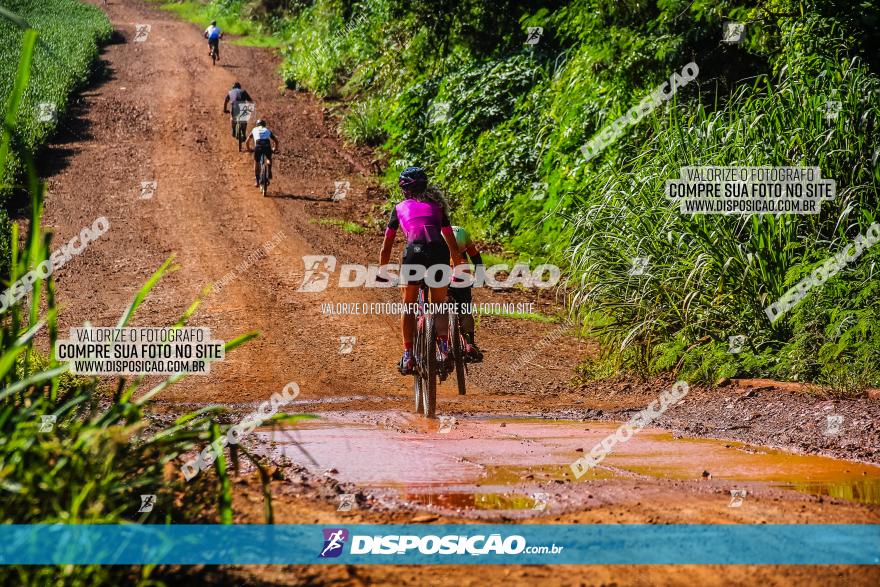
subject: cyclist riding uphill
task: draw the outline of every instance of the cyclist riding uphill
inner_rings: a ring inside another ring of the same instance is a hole
[[[380,256],[380,265],[384,266],[389,263],[397,230],[402,229],[407,240],[401,261],[402,265],[414,265],[423,267],[427,274],[428,268],[438,265],[449,265],[451,256],[454,266],[460,265],[460,258],[449,218],[438,191],[429,187],[425,170],[418,167],[407,167],[399,176],[399,184],[405,199],[394,207],[386,229]],[[404,350],[398,369],[404,375],[411,374],[414,366],[412,350],[415,327],[415,315],[408,311],[402,314],[401,327]],[[448,316],[444,313],[435,315],[439,360],[446,363],[448,356]],[[408,310],[417,302],[420,280],[408,280],[405,271],[400,272],[403,300]],[[441,304],[446,301],[447,289],[445,285],[441,287],[430,287],[430,303]],[[441,276],[434,274],[432,279],[440,281]]]
[[[204,37],[208,39],[209,57],[211,54],[211,49],[215,48],[218,61],[220,57],[219,50],[219,41],[222,36],[222,32],[220,28],[216,26],[216,20],[212,20],[210,25],[204,32]]]
[[[449,296],[457,305],[458,312],[461,318],[461,330],[466,342],[465,354],[471,362],[482,362],[483,354],[475,342],[475,322],[473,314],[472,281],[470,285],[457,287],[450,287]],[[476,268],[484,264],[480,253],[467,230],[458,226],[452,226],[458,251],[462,258],[462,262],[467,263],[472,262]],[[453,281],[461,283],[461,279],[454,277]]]
[[[236,118],[238,114],[238,104],[253,101],[248,93],[242,89],[240,82],[235,82],[230,90],[225,97],[223,109],[223,113],[231,113],[232,117],[232,133],[233,137],[237,137],[236,131],[238,123],[242,125],[242,137],[244,134],[244,130],[246,129],[247,121],[238,121]]]
[[[265,155],[268,161],[269,169],[269,177],[271,180],[272,174],[272,163],[273,145],[276,153],[280,144],[276,137],[266,126],[265,120],[260,119],[255,122],[255,127],[252,131],[246,142],[246,147],[250,152],[253,144],[254,160],[255,186],[259,188],[260,170],[260,164],[261,156]]]

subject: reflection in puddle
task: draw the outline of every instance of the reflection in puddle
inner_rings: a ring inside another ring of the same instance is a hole
[[[486,473],[476,484],[482,486],[496,486],[511,485],[521,483],[538,483],[554,481],[570,482],[575,481],[570,465],[545,465],[527,466],[505,465],[492,465],[486,466]],[[609,479],[620,476],[607,468],[596,468],[590,470],[581,480]]]
[[[880,504],[880,466],[809,455],[802,455],[731,441],[678,437],[665,430],[647,428],[610,452],[598,468],[575,480],[569,463],[589,452],[620,425],[614,423],[564,421],[462,418],[451,433],[440,435],[420,428],[399,430],[361,423],[322,421],[300,422],[288,433],[275,434],[264,430],[255,432],[269,450],[308,465],[319,475],[328,470],[341,482],[389,490],[416,503],[448,509],[523,510],[537,509],[533,491],[553,492],[553,488],[576,493],[588,493],[589,484],[639,477],[700,482],[707,470],[714,482],[756,483],[865,504]]]
[[[445,493],[403,493],[403,500],[427,506],[434,506],[439,508],[454,509],[507,510],[539,510],[546,506],[546,500],[537,500],[533,497],[514,493],[481,493],[459,492],[449,492]]]
[[[797,483],[780,485],[781,487],[792,489],[808,494],[826,496],[867,504],[880,505],[880,479],[863,479],[863,480],[835,483]]]

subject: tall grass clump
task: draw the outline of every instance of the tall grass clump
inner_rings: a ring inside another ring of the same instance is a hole
[[[376,146],[383,143],[387,135],[383,128],[384,116],[381,100],[376,97],[371,99],[358,103],[346,113],[341,125],[342,134],[347,140],[356,145],[363,145]]]
[[[670,106],[649,131],[623,140],[616,153],[597,164],[601,169],[578,200],[582,209],[572,217],[576,235],[571,250],[574,273],[579,284],[571,303],[586,314],[600,315],[595,331],[603,337],[610,361],[647,371],[682,370],[686,376],[708,381],[736,375],[765,375],[854,387],[880,384],[880,369],[876,368],[880,339],[871,319],[876,303],[870,293],[878,287],[874,267],[879,252],[871,250],[772,325],[763,310],[880,217],[876,160],[880,82],[861,58],[846,54],[846,41],[832,23],[816,18],[788,21],[782,24],[781,53],[773,72],[735,90],[730,96],[698,96]],[[837,200],[823,203],[820,215],[684,216],[663,197],[665,180],[679,177],[680,166],[739,165],[816,166],[837,184]],[[749,346],[740,354],[728,353],[728,336],[747,335]],[[636,256],[652,260],[648,274],[634,277],[628,273]],[[826,102],[834,98],[843,104],[837,120],[826,119]],[[846,315],[862,316],[834,335]]]

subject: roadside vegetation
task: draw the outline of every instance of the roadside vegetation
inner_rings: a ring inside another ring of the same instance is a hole
[[[284,40],[282,73],[289,84],[350,105],[340,130],[354,144],[378,145],[390,163],[384,179],[390,187],[399,169],[414,162],[426,166],[453,203],[456,221],[469,227],[478,238],[503,244],[516,255],[557,262],[569,268],[570,311],[603,341],[604,355],[582,369],[586,377],[622,370],[648,374],[675,370],[688,379],[710,382],[729,376],[762,376],[814,382],[850,392],[880,384],[880,324],[877,320],[877,250],[869,250],[772,325],[763,310],[877,219],[880,181],[880,85],[876,47],[880,42],[880,10],[874,2],[836,0],[744,2],[720,1],[607,2],[603,0],[470,2],[378,0],[367,2],[316,0],[287,7],[275,2],[254,0],[238,5],[238,14],[259,15]],[[837,184],[837,197],[816,216],[684,216],[664,197],[663,186],[685,165],[745,165],[816,166]],[[691,60],[699,65],[698,77],[589,161],[580,148]],[[745,37],[739,45],[720,42],[725,21],[745,23]],[[630,276],[634,258],[649,258],[649,271]],[[729,336],[748,338],[740,353],[729,352]],[[526,44],[529,26],[543,29],[538,42]],[[840,103],[830,118],[828,105]]]

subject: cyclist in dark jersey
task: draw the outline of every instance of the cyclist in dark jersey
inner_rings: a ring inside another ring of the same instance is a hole
[[[230,90],[225,97],[223,109],[223,113],[231,113],[232,127],[232,137],[237,138],[236,130],[240,124],[243,136],[246,132],[247,120],[238,120],[238,104],[244,102],[251,102],[253,101],[247,91],[242,89],[240,82],[235,82]]]
[[[426,270],[434,265],[450,265],[450,257],[454,266],[460,265],[460,257],[449,218],[437,191],[429,187],[425,170],[418,167],[409,167],[400,174],[399,184],[406,198],[395,206],[388,223],[380,255],[380,263],[383,267],[389,263],[397,230],[402,228],[407,240],[401,263],[424,266]],[[401,326],[404,351],[398,369],[403,374],[411,374],[414,364],[412,350],[415,327],[415,315],[406,311],[402,316]],[[440,361],[446,362],[448,357],[448,315],[441,313],[436,315],[437,347]],[[409,309],[417,300],[420,281],[406,282],[402,281],[403,301]],[[439,304],[446,302],[447,287],[430,287],[430,303]]]

